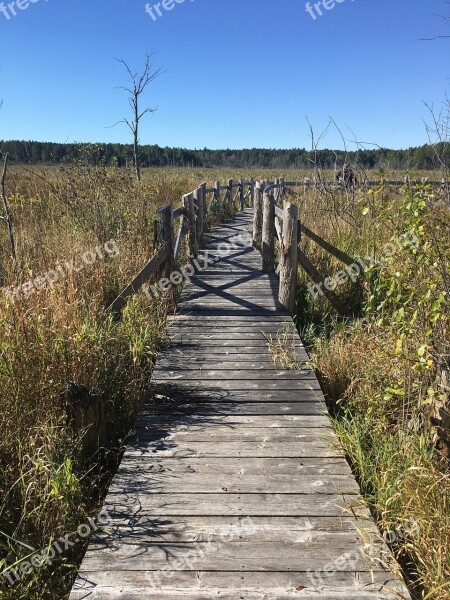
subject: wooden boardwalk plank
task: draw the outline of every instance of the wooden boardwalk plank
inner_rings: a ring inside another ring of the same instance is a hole
[[[69,600],[187,600],[287,600],[295,597],[309,600],[391,600],[410,597],[400,578],[392,574],[386,566],[394,562],[359,495],[359,490],[330,425],[322,392],[289,315],[280,309],[277,302],[278,278],[262,272],[260,255],[251,248],[252,213],[248,209],[209,235],[207,249],[200,253],[199,262],[209,259],[206,268],[193,276],[184,289],[177,314],[169,318],[167,338],[159,354],[149,392],[149,402],[140,413],[135,434],[128,445],[118,472],[111,484],[104,506],[112,522],[92,539]],[[271,356],[278,339],[288,344],[297,370],[286,370]],[[233,250],[226,256],[222,250],[227,243]]]
[[[251,427],[252,429],[260,428],[273,430],[279,428],[297,428],[301,425],[302,428],[322,428],[331,429],[329,418],[326,416],[304,416],[282,415],[278,416],[266,415],[239,416],[229,415],[210,415],[207,420],[199,418],[194,414],[188,416],[184,418],[174,415],[168,414],[164,415],[160,414],[153,414],[151,420],[148,417],[147,411],[143,409],[138,422],[138,429],[143,428],[147,430],[154,427],[170,427],[170,431],[175,431],[179,428],[188,428],[203,427],[206,425],[213,425],[217,427],[228,428],[235,427],[244,435],[245,428]],[[323,433],[319,431],[319,436]]]

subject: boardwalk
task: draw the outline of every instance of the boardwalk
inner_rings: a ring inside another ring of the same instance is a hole
[[[159,409],[148,406],[140,415],[136,436],[129,446],[104,504],[112,516],[112,526],[90,544],[70,600],[91,599],[225,600],[254,599],[379,600],[410,596],[379,560],[390,561],[388,548],[376,540],[376,528],[358,498],[358,487],[332,433],[318,382],[307,366],[307,356],[287,314],[276,307],[277,277],[262,273],[260,256],[240,235],[251,227],[251,210],[247,210],[217,230],[209,240],[210,263],[185,287],[178,314],[171,319],[168,344],[160,353],[154,373],[154,392]],[[266,339],[283,330],[287,333],[297,368],[288,370],[274,364]],[[232,253],[225,255],[224,244],[234,238]]]

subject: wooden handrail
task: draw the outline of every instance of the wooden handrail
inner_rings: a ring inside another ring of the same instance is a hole
[[[202,247],[206,219],[213,206],[225,203],[229,207],[244,209],[248,202],[254,208],[253,231],[253,245],[262,252],[263,270],[269,273],[275,272],[275,239],[281,247],[279,271],[280,275],[279,301],[287,310],[294,312],[295,305],[297,264],[302,267],[316,285],[320,285],[324,295],[342,316],[350,316],[350,312],[333,292],[324,285],[326,280],[312,264],[301,249],[297,247],[302,233],[330,254],[348,266],[355,264],[354,258],[325,240],[300,222],[297,209],[294,204],[285,201],[283,209],[277,205],[285,192],[289,192],[291,187],[318,185],[314,182],[286,182],[281,177],[273,182],[267,180],[256,182],[253,178],[248,181],[242,178],[238,183],[229,178],[227,185],[221,185],[221,181],[216,181],[213,187],[208,188],[205,181],[195,190],[183,196],[183,205],[173,209],[172,204],[168,204],[158,210],[155,225],[155,243],[160,249],[107,309],[111,312],[119,312],[125,304],[128,297],[139,290],[145,282],[162,270],[169,277],[178,260],[183,237],[187,235],[187,247],[189,259],[194,259]],[[180,218],[179,228],[175,237],[174,220]],[[426,182],[434,185],[448,185],[448,182]],[[406,182],[390,182],[386,181],[381,183],[400,185]],[[207,204],[207,194],[213,194],[212,200]],[[365,185],[375,185],[380,183],[366,182]],[[237,190],[233,196],[233,189]]]
[[[170,254],[170,244],[166,242],[150,260],[138,274],[129,285],[127,285],[124,289],[108,308],[108,312],[113,313],[118,313],[125,305],[128,298],[132,295],[140,290],[141,288],[167,259]]]
[[[326,287],[325,280],[320,273],[309,260],[299,247],[298,250],[298,261],[300,265],[311,278],[313,281],[319,288],[324,295],[341,316],[347,317],[351,317],[352,315],[349,309],[342,303],[334,292]]]
[[[180,224],[175,243],[174,252],[174,263],[177,264],[179,252],[180,251],[182,238],[184,234],[184,226],[185,217],[184,214],[181,218]]]
[[[373,187],[381,185],[381,184],[394,186],[413,185],[420,183],[425,183],[434,186],[450,186],[450,181],[440,180],[442,181],[431,181],[421,182],[417,180],[404,181],[390,180],[380,180],[376,181],[363,181],[354,187]],[[293,181],[286,182],[283,184],[287,187],[323,187],[324,185],[333,186],[337,188],[343,188],[342,184],[338,183],[334,180],[322,181],[324,182],[310,181],[301,181],[303,182]]]
[[[341,316],[350,317],[352,312],[341,302],[335,293],[326,288],[326,280],[314,266],[298,246],[302,233],[344,264],[351,266],[355,264],[354,259],[319,236],[301,223],[298,217],[298,210],[295,205],[285,202],[283,209],[275,203],[280,201],[284,193],[293,185],[304,185],[306,183],[286,182],[281,178],[273,182],[265,181],[256,183],[254,201],[253,246],[262,252],[262,267],[265,272],[274,272],[275,268],[274,255],[274,241],[277,240],[280,246],[279,285],[279,303],[294,315],[295,308],[297,265],[301,267],[316,284],[323,288],[323,294]]]
[[[177,262],[181,248],[183,237],[187,236],[187,248],[188,260],[195,259],[199,251],[203,246],[203,241],[207,215],[214,204],[227,202],[234,207],[236,198],[240,197],[240,207],[244,208],[244,186],[249,185],[249,196],[253,199],[255,183],[253,179],[247,181],[242,178],[238,184],[229,179],[227,186],[222,186],[218,180],[212,188],[206,188],[206,182],[201,183],[194,191],[184,195],[182,199],[182,206],[173,209],[171,202],[158,209],[155,222],[155,245],[160,247],[156,253],[136,276],[124,289],[107,309],[111,313],[119,313],[130,296],[139,291],[148,280],[161,271],[165,276],[170,277]],[[174,221],[180,217],[179,227],[175,236]],[[214,193],[213,197],[208,207],[206,199],[208,193]],[[234,188],[238,188],[234,201],[231,190]],[[222,199],[220,193],[224,189],[226,193]]]
[[[352,266],[356,261],[346,253],[340,250],[316,234],[309,229],[301,223],[300,226],[301,232],[312,240],[333,256],[348,266]]]
[[[284,215],[284,213],[282,209],[277,206],[275,206],[275,213],[278,218],[283,219]]]
[[[184,207],[179,207],[173,210],[173,219],[175,219],[179,217],[184,215]]]

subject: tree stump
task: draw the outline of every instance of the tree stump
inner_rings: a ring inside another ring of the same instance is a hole
[[[103,404],[101,395],[96,392],[77,382],[69,381],[62,396],[63,405],[67,419],[67,427],[71,429],[75,434],[81,434],[82,447],[84,455],[88,458],[92,457],[105,443],[106,434],[104,417]]]

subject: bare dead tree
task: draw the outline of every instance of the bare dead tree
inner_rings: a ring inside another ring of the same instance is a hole
[[[311,158],[306,159],[312,164],[314,172],[314,183],[318,185],[322,190],[326,189],[326,182],[324,177],[322,168],[319,162],[318,152],[318,148],[321,142],[325,137],[329,130],[331,126],[331,122],[329,122],[318,138],[315,137],[315,133],[312,125],[308,117],[306,117],[309,129],[311,141]]]
[[[141,110],[140,105],[141,97],[146,89],[162,72],[160,68],[155,69],[153,65],[152,54],[147,54],[145,64],[141,75],[132,70],[125,60],[121,59],[116,59],[126,70],[130,79],[131,87],[120,87],[129,94],[129,103],[132,114],[132,118],[125,118],[118,122],[126,123],[132,134],[133,138],[133,159],[135,172],[137,180],[141,181],[141,172],[139,156],[139,133],[140,121],[146,114],[155,112],[158,108],[146,108]]]
[[[318,198],[324,201],[316,203],[316,210],[326,211],[337,225],[340,218],[352,226],[352,215],[348,213],[346,204],[343,208],[341,195],[334,182],[327,181],[319,160],[319,153],[318,149],[319,145],[324,139],[331,127],[336,126],[333,119],[330,117],[327,125],[317,139],[313,127],[308,118],[306,118],[310,130],[311,146],[311,158],[307,158],[311,164],[314,171],[314,178],[313,183],[318,192]],[[332,150],[335,160],[335,168],[337,168],[338,155]],[[345,158],[347,161],[348,152],[344,139],[345,153]]]
[[[14,272],[17,276],[17,259],[15,241],[13,227],[12,218],[8,201],[6,193],[6,180],[8,161],[8,153],[6,153],[4,161],[1,183],[1,192],[0,192],[3,204],[4,214],[0,218],[2,220],[7,224],[9,235],[11,254],[13,260],[14,266]]]

